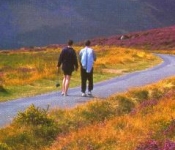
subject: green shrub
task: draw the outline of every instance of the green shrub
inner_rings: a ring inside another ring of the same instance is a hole
[[[52,119],[48,117],[47,112],[47,110],[39,108],[40,107],[35,107],[33,104],[27,108],[24,112],[19,112],[16,118],[15,117],[15,122],[28,125],[47,125],[52,124],[53,120]]]
[[[120,114],[125,114],[131,112],[131,111],[134,107],[135,105],[132,100],[126,97],[122,96],[117,96],[117,99],[119,103],[118,112]]]
[[[0,92],[3,93],[7,93],[7,90],[2,86],[4,85],[0,85]]]
[[[33,148],[30,149],[34,149],[37,147],[38,150],[40,146],[44,146],[49,144],[55,139],[58,134],[58,128],[57,124],[48,114],[48,108],[47,110],[36,107],[33,105],[29,106],[24,112],[19,112],[17,116],[14,120],[14,123],[13,121],[14,127],[19,127],[19,131],[18,131],[12,135],[9,135],[6,140],[8,144],[14,147],[14,145],[19,148],[19,145],[24,146],[19,149],[25,149],[26,145],[28,148],[29,146]]]
[[[163,92],[157,88],[154,88],[151,92],[151,97],[157,99],[161,98],[163,94]]]
[[[90,103],[90,105],[88,105],[87,109],[85,109],[80,112],[80,116],[86,120],[90,122],[94,122],[95,121],[100,122],[98,121],[103,121],[108,118],[115,113],[115,111],[111,105],[108,101],[95,101],[94,103]]]
[[[25,132],[18,132],[12,135],[7,136],[5,140],[4,140],[7,145],[13,149],[19,149],[21,150],[26,149],[32,146],[32,145],[36,145],[33,143],[35,142],[34,140],[32,144],[32,137],[29,133]]]
[[[8,147],[7,144],[3,143],[0,143],[0,150],[10,150],[12,149]]]
[[[144,102],[143,101],[148,99],[149,98],[149,94],[148,90],[144,89],[140,90],[135,90],[131,93],[136,100],[136,101],[140,102]]]
[[[35,135],[35,137],[41,138],[45,140],[47,142],[51,141],[57,136],[59,132],[57,131],[59,131],[56,123],[53,123],[49,125],[40,125],[36,127],[32,130],[35,130],[33,131]]]

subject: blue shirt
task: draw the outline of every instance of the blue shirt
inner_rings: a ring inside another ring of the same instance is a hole
[[[81,64],[84,69],[86,69],[87,74],[88,73],[91,72],[94,62],[95,60],[96,62],[96,56],[94,50],[91,48],[86,46],[85,48],[81,49],[80,53],[79,54]]]

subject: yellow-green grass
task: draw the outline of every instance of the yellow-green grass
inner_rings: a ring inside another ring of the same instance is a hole
[[[60,54],[61,48],[52,49],[50,48],[46,48],[41,50],[24,50],[8,51],[4,51],[0,52],[0,61],[1,59],[0,68],[0,101],[12,100],[13,99],[40,94],[53,91],[58,91],[62,87],[56,88],[55,85],[58,81],[61,83],[62,77],[62,71],[57,72],[57,62],[59,54]],[[117,47],[111,47],[107,46],[103,47],[99,46],[95,46],[94,49],[97,55],[97,60],[94,66],[94,82],[99,82],[124,73],[133,71],[140,70],[154,66],[161,62],[161,60],[152,54],[142,50],[121,48]],[[73,72],[70,87],[80,86],[80,74],[79,69],[77,72]],[[77,53],[77,57],[79,51],[82,47],[74,46]]]
[[[69,150],[90,149],[97,149],[124,150],[122,149],[131,150],[145,144],[147,140],[157,141],[162,144],[166,140],[170,140],[175,141],[175,132],[167,133],[167,129],[169,129],[174,119],[175,101],[175,78],[173,77],[154,84],[139,88],[132,89],[125,93],[114,95],[106,99],[95,99],[85,104],[80,105],[75,108],[62,110],[63,109],[46,110],[38,108],[32,105],[23,112],[20,112],[16,117],[12,124],[0,130],[0,148],[12,149],[31,150],[33,149],[42,150],[46,149],[51,150],[58,150],[65,149]]]

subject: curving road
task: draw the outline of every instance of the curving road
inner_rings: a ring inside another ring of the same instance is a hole
[[[147,70],[132,73],[123,75],[124,76],[117,77],[103,82],[97,83],[94,85],[94,89],[93,93],[94,97],[106,98],[107,97],[113,94],[121,92],[124,92],[133,87],[137,87],[156,82],[164,78],[175,75],[175,56],[170,55],[158,54],[158,56],[162,58],[165,61],[159,65]],[[88,101],[93,98],[91,97],[81,97],[80,88],[81,87],[77,87],[75,88],[69,89],[69,96],[65,97],[61,96],[60,91],[58,92],[54,92],[33,97],[17,99],[18,100],[4,102],[0,103],[0,127],[2,127],[10,123],[18,111],[22,111],[32,104],[39,107],[46,108],[48,107],[48,105],[52,108],[56,107],[65,108],[75,107],[77,105]]]

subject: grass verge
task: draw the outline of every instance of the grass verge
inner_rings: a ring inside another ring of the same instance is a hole
[[[175,103],[174,101],[175,95],[175,78],[169,78],[158,83],[140,88],[136,88],[122,94],[114,95],[104,100],[99,99],[95,99],[83,105],[80,105],[73,109],[61,110],[63,109],[56,109],[52,110],[39,108],[32,105],[23,112],[19,112],[12,124],[0,130],[0,146],[7,150],[12,149],[30,150],[35,149],[39,150],[48,149],[52,150],[61,149],[71,150],[74,149],[109,149],[113,150],[117,149],[122,150],[122,149],[131,150],[146,147],[151,147],[152,143],[157,145],[157,147],[164,147],[169,140],[172,146],[173,144],[175,132],[171,132],[174,128],[173,123]]]
[[[61,72],[57,72],[56,68],[58,56],[61,50],[60,48],[54,49],[48,49],[36,50],[29,50],[25,51],[21,50],[11,51],[4,51],[0,52],[0,57],[1,61],[0,68],[0,101],[12,100],[18,98],[31,96],[53,91],[57,91],[61,89],[55,87],[56,82],[61,82],[62,76]],[[115,76],[118,76],[125,73],[132,72],[138,70],[142,70],[151,67],[160,63],[161,59],[149,53],[142,50],[132,49],[127,49],[116,47],[103,46],[105,47],[98,46],[93,47],[96,52],[97,56],[97,60],[94,67],[94,82],[97,82],[109,79]],[[74,72],[72,77],[70,87],[80,86],[80,72],[78,71]],[[82,47],[75,47],[77,54]]]

